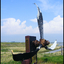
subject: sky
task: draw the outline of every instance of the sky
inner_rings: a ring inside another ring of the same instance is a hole
[[[43,19],[43,35],[44,39],[49,40],[47,41],[54,42],[56,40],[59,42],[63,42],[63,0],[1,0],[1,42],[13,42],[11,41],[20,42],[25,42],[25,36],[36,36],[36,39],[39,40],[40,40],[40,36],[37,20],[37,13],[38,15],[37,7],[33,4],[36,3],[40,9],[42,13]]]

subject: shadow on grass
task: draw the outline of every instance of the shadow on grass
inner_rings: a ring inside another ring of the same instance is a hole
[[[47,62],[49,60],[46,58],[45,57],[44,62]]]

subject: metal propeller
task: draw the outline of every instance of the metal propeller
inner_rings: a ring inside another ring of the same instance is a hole
[[[39,8],[36,3],[34,3],[37,7],[38,11],[37,20],[40,33],[40,39],[43,39],[43,19],[42,14]],[[55,41],[51,47],[49,47],[45,46],[45,49],[51,50],[55,49],[56,45],[57,45],[57,41]]]
[[[21,53],[17,54],[13,54],[13,51],[11,51],[13,56],[13,59],[16,61],[20,61],[31,58],[33,56],[40,50],[40,48],[44,47],[41,43],[40,43],[37,49],[28,53],[22,53],[24,54]],[[40,33],[40,39],[43,39],[43,19],[42,14],[38,6],[37,5],[38,4],[33,3],[37,6],[38,11],[37,20]],[[45,49],[51,50],[55,49],[56,45],[57,45],[57,41],[55,41],[53,45],[50,47],[48,47],[45,45]]]

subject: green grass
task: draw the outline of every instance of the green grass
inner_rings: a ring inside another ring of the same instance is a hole
[[[43,56],[45,57],[38,58],[38,62],[40,62],[44,63],[42,62],[46,63],[44,62],[50,63],[54,63],[63,64],[63,56],[62,55],[56,56],[50,56],[52,57],[45,55]]]
[[[25,51],[25,43],[19,43],[15,42],[17,43],[13,43],[9,42],[11,43],[1,43],[1,64],[21,64],[21,61],[14,61],[12,56],[11,51],[12,49],[14,52],[15,53],[21,53],[19,52],[24,53]],[[54,63],[58,64],[56,63],[61,64],[63,63],[63,55],[62,57],[61,52],[51,53],[45,54],[45,52],[49,51],[43,48],[42,48],[38,51],[37,56],[38,63],[36,63],[39,64],[39,63],[42,64],[56,64]],[[61,47],[57,47],[56,49],[60,48]],[[50,45],[49,44],[49,46],[50,46]]]
[[[17,43],[10,43],[12,42],[9,43],[5,42],[7,43],[1,43],[1,47],[25,47],[25,43],[21,43],[15,42]]]

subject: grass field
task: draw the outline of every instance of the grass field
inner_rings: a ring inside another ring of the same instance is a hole
[[[21,53],[19,52],[24,53],[25,51],[25,43],[19,43],[15,42],[17,43],[1,43],[1,64],[21,64],[21,61],[17,61],[17,62],[13,60],[12,53],[11,55],[11,50],[13,50],[15,54],[16,53]],[[55,53],[51,53],[45,54],[46,51],[49,51],[43,48],[42,47],[40,51],[38,51],[37,56],[37,64],[63,64],[63,55],[61,55],[61,51]],[[61,47],[59,46],[58,46],[54,49],[59,49]],[[49,47],[51,45],[50,43]]]

